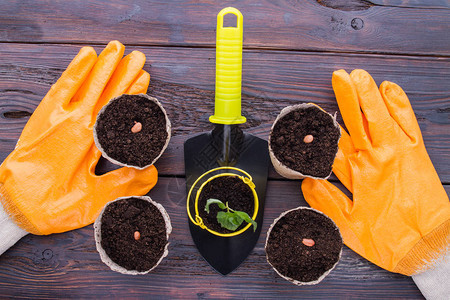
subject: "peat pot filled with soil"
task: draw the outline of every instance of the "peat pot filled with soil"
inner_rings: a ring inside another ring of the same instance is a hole
[[[122,197],[108,203],[104,208],[94,223],[94,228],[96,247],[100,255],[102,261],[111,268],[111,270],[125,274],[135,275],[148,273],[156,267],[168,253],[168,241],[172,228],[169,216],[161,204],[155,202],[148,196],[135,196],[131,197]]]
[[[195,208],[195,220],[191,215],[189,208],[192,188],[188,195],[188,214],[192,222],[215,235],[223,237],[229,237],[238,235],[247,230],[256,230],[258,224],[254,221],[258,213],[259,205],[257,194],[251,178],[246,172],[236,169],[247,175],[247,177],[231,173],[223,173],[212,176],[205,181],[203,183],[197,191],[194,204]],[[224,167],[211,170],[201,176],[193,186],[204,176],[209,173],[220,169],[225,169],[229,167]]]
[[[282,213],[273,223],[268,230],[265,247],[267,261],[280,276],[289,281],[297,285],[308,285],[317,284],[326,277],[337,264],[341,256],[343,244],[342,238],[339,229],[332,220],[322,213],[314,209],[305,207],[300,207]]]
[[[340,128],[335,117],[324,111],[316,105],[309,103],[291,106],[284,108],[277,117],[271,129],[269,137],[269,152],[272,163],[276,171],[284,177],[291,179],[301,179],[306,177],[310,177],[320,179],[325,179],[329,177],[332,170],[332,166],[338,150],[338,143],[340,136]]]
[[[171,136],[171,124],[164,109],[158,100],[145,94],[133,95],[123,94],[113,99],[99,111],[94,128],[94,140],[97,147],[102,153],[104,157],[114,164],[142,169],[152,165],[162,154],[167,147]]]

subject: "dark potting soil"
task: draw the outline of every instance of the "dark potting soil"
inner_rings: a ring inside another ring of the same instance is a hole
[[[283,275],[302,282],[308,282],[316,280],[327,271],[332,268],[339,259],[340,252],[343,245],[342,239],[337,228],[330,219],[314,211],[306,209],[299,209],[290,212],[284,216],[276,223],[272,229],[267,242],[266,251],[269,262]],[[316,243],[312,246],[308,246],[302,243],[303,239],[311,239]]]
[[[199,198],[198,204],[199,216],[202,218],[204,225],[210,229],[220,233],[230,233],[235,232],[222,227],[217,221],[217,213],[224,210],[220,209],[217,204],[211,204],[209,207],[210,211],[209,214],[204,210],[207,200],[211,198],[221,200],[224,204],[228,201],[228,206],[233,210],[246,212],[252,218],[254,211],[254,198],[253,193],[249,186],[242,181],[238,176],[222,176],[214,179],[207,183],[203,188]],[[248,223],[244,221],[236,230],[237,231],[248,225]]]
[[[138,198],[129,198],[119,200],[108,205],[103,213],[101,221],[101,244],[106,253],[114,262],[128,270],[136,270],[140,272],[144,272],[155,266],[164,252],[165,247],[168,241],[167,238],[164,218],[158,208],[149,202]],[[136,240],[134,235],[137,230],[140,234],[140,239]]]
[[[167,136],[165,115],[158,105],[144,97],[137,95],[122,95],[121,97],[114,100],[109,105],[98,118],[96,127],[98,140],[105,153],[110,157],[120,162],[130,165],[141,167],[148,165],[159,155],[166,142]],[[135,133],[130,131],[137,121],[142,124],[142,131]]]
[[[340,131],[335,126],[331,117],[326,113],[316,107],[307,107],[309,108],[292,111],[277,121],[271,133],[271,137],[270,141],[274,154],[278,160],[291,169],[306,175],[317,177],[327,177],[331,172],[333,162],[338,149],[338,142],[340,135]],[[313,135],[313,141],[309,143],[304,143],[304,137],[308,135]]]

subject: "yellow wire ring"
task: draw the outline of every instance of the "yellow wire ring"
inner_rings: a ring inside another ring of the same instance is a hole
[[[230,237],[238,235],[242,233],[248,229],[252,224],[249,223],[243,228],[241,230],[230,233],[220,233],[210,229],[204,224],[202,219],[199,215],[198,206],[198,200],[202,190],[205,185],[209,182],[216,178],[224,176],[235,176],[241,179],[244,183],[248,185],[252,191],[254,198],[254,212],[252,218],[254,221],[258,213],[259,207],[259,202],[257,194],[255,189],[255,185],[252,181],[250,174],[245,171],[238,168],[232,167],[218,167],[210,170],[201,175],[193,184],[190,189],[188,193],[187,200],[187,211],[189,218],[193,224],[197,225],[201,228],[206,230],[215,235],[223,237]],[[194,205],[196,214],[194,219],[191,214],[189,206],[190,202],[191,195],[193,190],[199,181],[205,176],[215,171],[226,169],[232,170],[240,172],[248,177],[240,176],[234,173],[222,173],[212,176],[201,185],[196,194]]]

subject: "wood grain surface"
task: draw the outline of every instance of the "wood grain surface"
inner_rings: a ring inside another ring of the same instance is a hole
[[[343,124],[331,85],[331,75],[334,70],[363,68],[370,73],[379,85],[385,79],[399,84],[408,95],[419,123],[429,155],[447,192],[450,192],[450,38],[450,3],[444,0],[371,0],[185,1],[102,0],[92,1],[40,1],[6,0],[0,4],[0,162],[12,151],[28,119],[47,92],[82,46],[93,45],[98,54],[108,41],[117,39],[126,45],[126,54],[134,50],[141,50],[148,57],[144,69],[152,75],[148,94],[158,98],[164,106],[172,123],[172,138],[168,148],[156,165],[159,172],[159,181],[149,195],[164,206],[170,215],[173,227],[168,255],[154,271],[144,276],[127,276],[111,271],[101,261],[95,248],[92,225],[65,233],[46,236],[26,236],[0,257],[0,298],[102,298],[203,299],[207,298],[358,299],[424,299],[411,278],[386,271],[372,264],[345,246],[338,267],[318,285],[298,287],[280,278],[266,261],[264,249],[265,234],[271,222],[284,211],[299,206],[307,206],[300,189],[301,181],[284,180],[271,168],[268,181],[264,223],[259,241],[248,259],[236,270],[226,277],[216,273],[200,256],[190,236],[185,208],[185,186],[183,152],[183,142],[194,135],[213,129],[207,118],[213,113],[215,69],[215,26],[217,13],[226,6],[234,6],[244,14],[243,92],[242,111],[248,120],[243,129],[266,140],[273,121],[283,106],[304,102],[315,102],[331,113],[338,112],[338,121]],[[97,168],[97,173],[104,173],[117,167],[101,159]],[[330,179],[339,186],[335,176]]]
[[[387,53],[399,53],[429,55],[449,55],[450,41],[446,37],[450,23],[449,1],[409,1],[389,0],[379,1],[355,0],[346,2],[304,0],[274,1],[269,0],[259,1],[189,1],[185,0],[171,1],[132,1],[124,0],[108,1],[104,0],[84,2],[50,1],[45,2],[16,0],[7,2],[0,6],[0,41],[7,42],[58,43],[105,43],[113,39],[118,39],[124,43],[138,45],[150,45],[204,46],[215,47],[215,23],[217,14],[223,7],[234,6],[244,14],[244,47],[299,50]]]

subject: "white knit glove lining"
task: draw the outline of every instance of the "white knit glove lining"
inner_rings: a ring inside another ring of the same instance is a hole
[[[12,246],[23,237],[29,233],[19,227],[10,219],[8,214],[4,210],[3,206],[0,203],[0,255],[2,254]]]
[[[433,300],[450,299],[450,245],[448,246],[446,255],[436,262],[434,266],[430,269],[422,273],[412,276],[415,283],[420,290],[424,297],[428,300]]]

